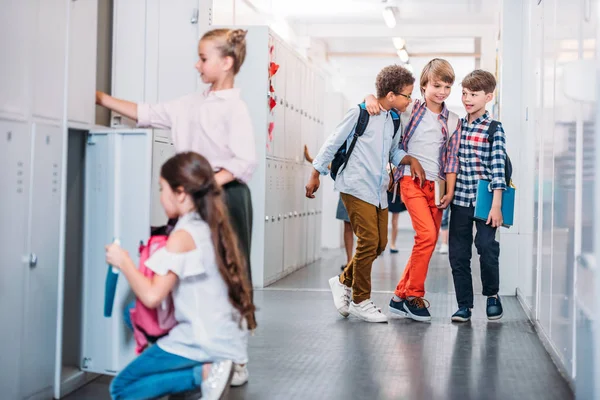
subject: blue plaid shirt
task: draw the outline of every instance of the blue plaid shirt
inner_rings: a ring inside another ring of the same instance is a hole
[[[469,125],[468,116],[462,119],[461,139],[458,154],[460,168],[457,177],[453,203],[459,206],[468,207],[475,204],[478,181],[483,179],[491,181],[490,190],[506,189],[505,177],[506,143],[505,135],[502,125],[498,122],[498,130],[494,133],[493,148],[490,157],[490,144],[488,140],[489,133],[488,129],[492,119],[487,112]]]

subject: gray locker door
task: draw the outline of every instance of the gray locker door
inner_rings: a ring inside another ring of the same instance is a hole
[[[27,252],[27,228],[30,182],[30,169],[31,139],[27,122],[12,122],[0,120],[0,186],[2,190],[0,205],[0,226],[9,229],[9,234],[3,235],[0,241],[0,252],[2,259],[0,266],[0,319],[9,323],[0,330],[0,345],[2,357],[0,357],[0,392],[3,398],[16,399],[20,397],[20,370],[23,320],[24,276],[27,266],[23,259]]]
[[[61,183],[63,128],[56,126],[33,124],[33,151],[30,220],[29,243],[33,261],[26,270],[25,305],[21,373],[25,379],[21,382],[22,394],[26,397],[52,388],[54,380],[57,316],[59,247]]]
[[[164,225],[168,222],[168,218],[165,213],[160,202],[160,193],[159,186],[160,170],[165,162],[170,158],[176,154],[175,148],[168,140],[158,139],[156,137],[156,131],[153,146],[152,171],[152,191],[151,214],[151,226],[160,226]]]
[[[149,238],[150,218],[152,143],[152,130],[117,130],[100,132],[90,132],[86,151],[85,218],[84,243],[83,310],[82,371],[115,375],[135,357],[135,344],[131,334],[125,326],[123,320],[123,309],[134,297],[124,276],[119,276],[111,318],[103,317],[105,284],[108,267],[105,262],[104,246],[119,237],[122,247],[128,251],[137,265],[139,259],[138,250],[140,241],[145,241]]]

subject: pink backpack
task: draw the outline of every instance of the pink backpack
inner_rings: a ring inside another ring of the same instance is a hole
[[[174,309],[171,294],[155,309],[151,309],[147,307],[138,299],[134,308],[129,311],[134,332],[134,338],[136,342],[136,353],[139,354],[148,346],[148,341],[147,336],[160,337],[166,335],[177,323],[174,316]],[[146,260],[158,250],[166,245],[168,236],[164,235],[156,235],[150,237],[146,246],[142,243],[139,248],[140,256],[139,271],[149,278],[154,277],[154,272],[145,266]]]

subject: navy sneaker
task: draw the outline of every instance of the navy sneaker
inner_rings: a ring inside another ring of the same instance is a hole
[[[398,302],[394,301],[393,297],[390,301],[389,305],[389,309],[390,313],[400,316],[405,317],[409,316],[408,315],[404,308],[405,300],[406,299],[402,299]]]
[[[488,320],[497,320],[503,317],[503,309],[499,295],[498,297],[488,297],[487,302],[487,306],[486,311]]]
[[[397,249],[390,248],[390,252],[391,254],[395,254],[399,253],[399,250]]]
[[[404,308],[410,318],[416,321],[422,322],[426,322],[431,320],[431,316],[428,310],[429,306],[430,306],[429,302],[421,297],[416,297],[412,299],[407,299],[404,303]]]
[[[455,322],[466,322],[470,320],[472,314],[470,309],[466,307],[460,307],[457,312],[455,312],[451,319]]]

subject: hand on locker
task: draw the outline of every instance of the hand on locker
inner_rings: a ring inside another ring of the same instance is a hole
[[[126,261],[130,258],[128,252],[120,247],[119,243],[112,243],[112,244],[105,246],[106,254],[106,260],[107,264],[120,269]]]

